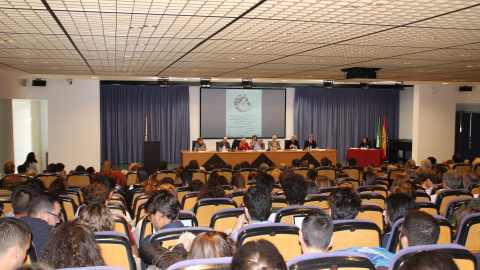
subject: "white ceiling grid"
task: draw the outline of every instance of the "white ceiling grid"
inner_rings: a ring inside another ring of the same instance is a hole
[[[427,80],[480,81],[480,0],[265,0],[60,0],[46,0],[47,6],[40,0],[0,0],[0,63],[33,74],[48,74],[110,76],[226,77],[231,78],[245,77],[287,79],[343,79],[342,69],[356,66],[382,68],[378,75],[380,79],[403,80]]]

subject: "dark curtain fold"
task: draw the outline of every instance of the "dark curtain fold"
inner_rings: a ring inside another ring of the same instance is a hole
[[[337,159],[346,159],[348,148],[357,147],[361,141],[363,137],[367,136],[373,145],[377,135],[379,117],[384,118],[388,118],[389,123],[388,128],[388,133],[389,139],[398,139],[399,113],[399,94],[398,90],[388,89],[371,89],[367,91],[361,89],[343,88],[335,88],[331,91],[324,88],[296,88],[295,94],[294,111],[294,132],[303,145],[304,140],[308,139],[309,134],[314,134],[317,145],[322,148],[332,148],[337,150]]]
[[[480,153],[480,141],[475,138],[479,138],[480,134],[480,113],[465,112],[461,111],[457,111],[456,114],[455,137],[455,153],[460,153],[464,159],[473,159],[478,156],[478,153]]]
[[[166,88],[160,88],[153,86],[109,85],[102,85],[100,91],[101,129],[101,154],[102,160],[108,160],[113,163],[125,163],[138,162],[143,163],[143,146],[145,139],[145,134],[147,127],[148,141],[160,141],[160,151],[161,159],[170,162],[180,162],[180,149],[188,149],[190,137],[189,120],[189,91],[187,86],[170,86]]]

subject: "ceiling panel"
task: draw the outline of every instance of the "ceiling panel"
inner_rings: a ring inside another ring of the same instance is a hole
[[[262,2],[258,0],[131,0],[50,0],[46,2],[53,11],[54,17],[40,0],[0,0],[0,63],[33,74],[43,73],[73,75],[121,76],[222,77],[246,77],[288,79],[343,78],[342,68],[358,66],[382,68],[378,75],[385,79],[418,80],[479,80],[480,74],[480,1],[462,0],[352,0],[330,1],[306,0],[271,0]]]

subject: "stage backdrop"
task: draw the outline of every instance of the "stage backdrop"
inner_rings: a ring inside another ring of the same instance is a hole
[[[161,141],[160,158],[169,162],[180,162],[180,150],[189,148],[189,91],[187,86],[170,86],[166,89],[155,86],[121,85],[101,85],[100,91],[101,129],[101,152],[102,162],[106,160],[116,164],[120,163],[143,162],[143,146],[147,130],[148,136],[148,141]]]
[[[294,132],[303,148],[304,140],[308,139],[309,134],[314,134],[317,145],[322,148],[332,148],[338,150],[336,159],[345,159],[349,147],[358,147],[363,137],[368,137],[373,146],[377,134],[379,117],[388,119],[388,133],[389,139],[397,139],[399,122],[399,91],[392,89],[373,89],[367,90],[347,88],[336,88],[329,90],[322,88],[296,88],[294,108]]]

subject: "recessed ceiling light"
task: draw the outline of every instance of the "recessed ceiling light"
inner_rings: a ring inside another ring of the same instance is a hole
[[[405,62],[407,63],[403,63],[406,65],[412,64],[409,62]]]
[[[248,47],[247,46],[246,50],[250,50],[252,48]]]
[[[234,60],[237,59],[233,57],[229,59]]]
[[[442,83],[442,85],[448,85],[448,83]]]
[[[465,66],[469,68],[474,66],[470,65],[467,65],[468,66]]]
[[[144,25],[144,27],[158,27],[155,25]]]
[[[90,77],[93,79],[98,79],[98,77]]]

